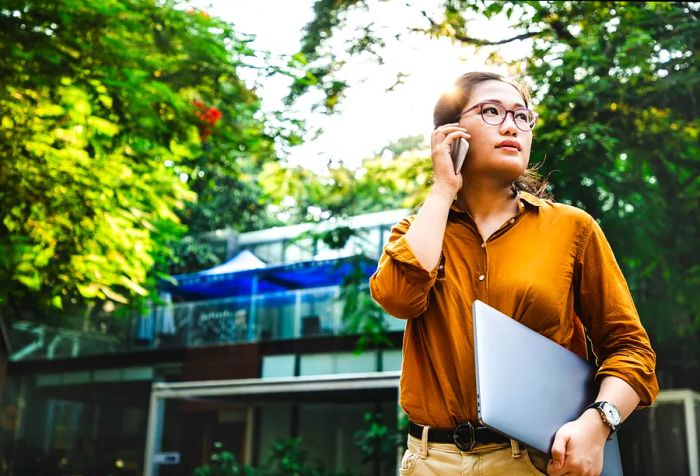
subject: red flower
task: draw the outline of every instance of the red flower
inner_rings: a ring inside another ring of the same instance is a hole
[[[214,125],[221,119],[222,113],[215,107],[210,107],[203,113],[205,114],[200,115],[200,119],[204,122],[209,124]]]
[[[202,142],[206,141],[206,138],[212,134],[212,127],[214,127],[222,117],[221,111],[217,108],[213,106],[207,106],[202,102],[197,100],[193,100],[192,103],[195,107],[197,109],[196,114],[202,123],[198,126]]]

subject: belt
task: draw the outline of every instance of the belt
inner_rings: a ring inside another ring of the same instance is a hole
[[[443,429],[429,428],[428,433],[428,441],[435,443],[450,443],[454,444],[462,451],[471,451],[477,443],[508,443],[511,439],[485,427],[474,427],[470,422],[462,422],[453,429]],[[422,439],[423,426],[409,421],[409,435],[419,439]]]

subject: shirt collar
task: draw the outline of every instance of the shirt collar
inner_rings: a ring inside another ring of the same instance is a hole
[[[541,207],[545,205],[546,201],[543,199],[535,196],[527,192],[523,191],[518,191],[518,196],[520,203],[524,202],[535,207]]]

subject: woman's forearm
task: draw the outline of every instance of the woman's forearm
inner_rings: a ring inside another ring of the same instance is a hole
[[[605,376],[601,382],[600,388],[597,396],[596,401],[607,401],[613,403],[619,410],[622,422],[630,415],[640,402],[640,398],[632,386],[625,381],[617,377],[611,376]]]
[[[425,201],[405,235],[405,239],[419,263],[428,271],[432,271],[439,263],[449,210],[455,196],[454,190],[450,187],[444,186],[440,183],[435,183],[431,189]]]

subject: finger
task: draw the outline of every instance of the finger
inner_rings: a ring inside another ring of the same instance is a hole
[[[433,134],[438,134],[443,133],[448,130],[454,130],[458,129],[467,130],[457,124],[447,124],[434,129]]]
[[[547,475],[548,476],[572,476],[578,473],[574,473],[568,470],[564,469],[558,471],[554,470],[550,470],[548,466],[546,473]]]
[[[565,476],[575,474],[570,471],[570,469],[568,466],[560,467],[553,467],[553,461],[550,459],[546,468],[546,472],[547,476]]]
[[[438,132],[431,137],[431,143],[436,144],[442,142],[446,136],[454,132],[462,132],[467,133],[466,129],[454,127],[454,128],[445,129]]]
[[[457,130],[459,131],[454,131],[446,135],[444,138],[441,142],[448,146],[452,144],[452,143],[460,138],[464,138],[467,139],[471,138],[471,135],[461,130]]]
[[[555,437],[551,450],[552,457],[551,461],[554,468],[560,468],[563,466],[565,458],[567,442],[567,437],[558,433]]]
[[[453,122],[455,123],[449,123],[443,124],[437,127],[436,130],[437,130],[441,128],[453,126],[457,126],[460,124],[457,122]]]
[[[546,469],[546,474],[549,476],[562,476],[566,475],[571,474],[568,467],[560,466],[555,466],[553,461],[551,458],[548,462]]]

